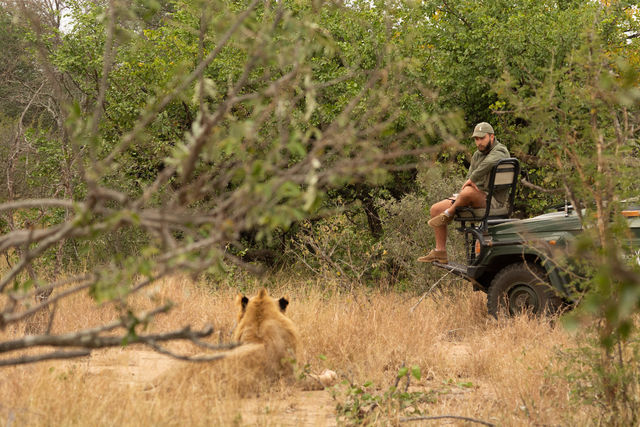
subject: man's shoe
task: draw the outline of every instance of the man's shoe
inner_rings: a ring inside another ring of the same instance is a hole
[[[428,221],[428,225],[435,228],[435,227],[439,227],[448,225],[453,220],[453,216],[447,216],[444,212],[431,219]]]
[[[417,260],[419,262],[423,262],[427,263],[436,262],[443,264],[448,264],[448,259],[446,250],[442,251],[432,250],[427,255],[419,257]]]

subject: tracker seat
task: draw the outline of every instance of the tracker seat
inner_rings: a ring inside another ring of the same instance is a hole
[[[486,200],[486,208],[480,208],[462,207],[457,209],[453,220],[460,222],[460,230],[464,231],[467,223],[479,224],[480,228],[486,232],[488,225],[508,221],[512,213],[520,167],[519,161],[515,158],[507,158],[499,161],[492,169],[488,185],[489,189]]]

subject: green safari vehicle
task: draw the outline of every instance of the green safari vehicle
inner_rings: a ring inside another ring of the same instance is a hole
[[[438,267],[446,269],[472,283],[475,289],[486,293],[488,312],[496,317],[502,314],[513,315],[525,311],[537,314],[554,312],[565,303],[570,303],[571,288],[570,281],[554,258],[582,232],[582,225],[578,216],[568,204],[558,211],[527,219],[510,219],[520,165],[516,159],[504,159],[495,166],[490,179],[487,209],[464,208],[455,218],[460,224],[459,230],[465,234],[467,253],[466,264],[452,263],[445,264],[433,263]],[[640,263],[640,203],[629,203],[622,213],[626,218],[630,229],[628,247],[634,248],[629,255]],[[498,191],[506,192],[506,205],[498,210],[491,208],[490,200]]]

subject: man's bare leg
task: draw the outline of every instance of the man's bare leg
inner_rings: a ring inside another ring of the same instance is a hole
[[[435,250],[440,251],[446,251],[447,230],[447,226],[441,226],[439,227],[434,227],[435,238],[436,244]],[[443,213],[447,209],[452,207],[452,202],[449,198],[433,204],[430,210],[431,219]]]
[[[432,205],[430,212],[432,219],[447,210],[452,217],[454,215],[458,207],[469,206],[476,208],[482,208],[486,206],[486,194],[470,186],[467,186],[462,189],[453,203],[448,199],[443,200]],[[436,242],[436,251],[446,251],[447,230],[447,226],[442,226],[438,227],[434,227],[435,238]]]
[[[458,207],[469,206],[475,208],[484,208],[486,205],[486,195],[484,192],[477,190],[470,186],[468,186],[463,188],[453,204],[449,209],[448,207],[448,213],[454,215]]]

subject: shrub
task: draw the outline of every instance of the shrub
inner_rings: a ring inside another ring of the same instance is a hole
[[[397,272],[397,277],[400,287],[423,289],[425,285],[439,279],[442,275],[442,270],[417,262],[416,259],[434,247],[435,243],[433,230],[427,225],[430,205],[458,191],[463,182],[461,177],[448,177],[444,175],[444,168],[437,166],[420,172],[417,179],[420,189],[419,193],[408,194],[399,200],[379,200],[379,204],[384,228],[384,236],[382,240],[387,265],[394,266],[393,270]],[[464,240],[462,235],[450,228],[448,239],[448,254],[450,259],[463,261],[465,255]]]

